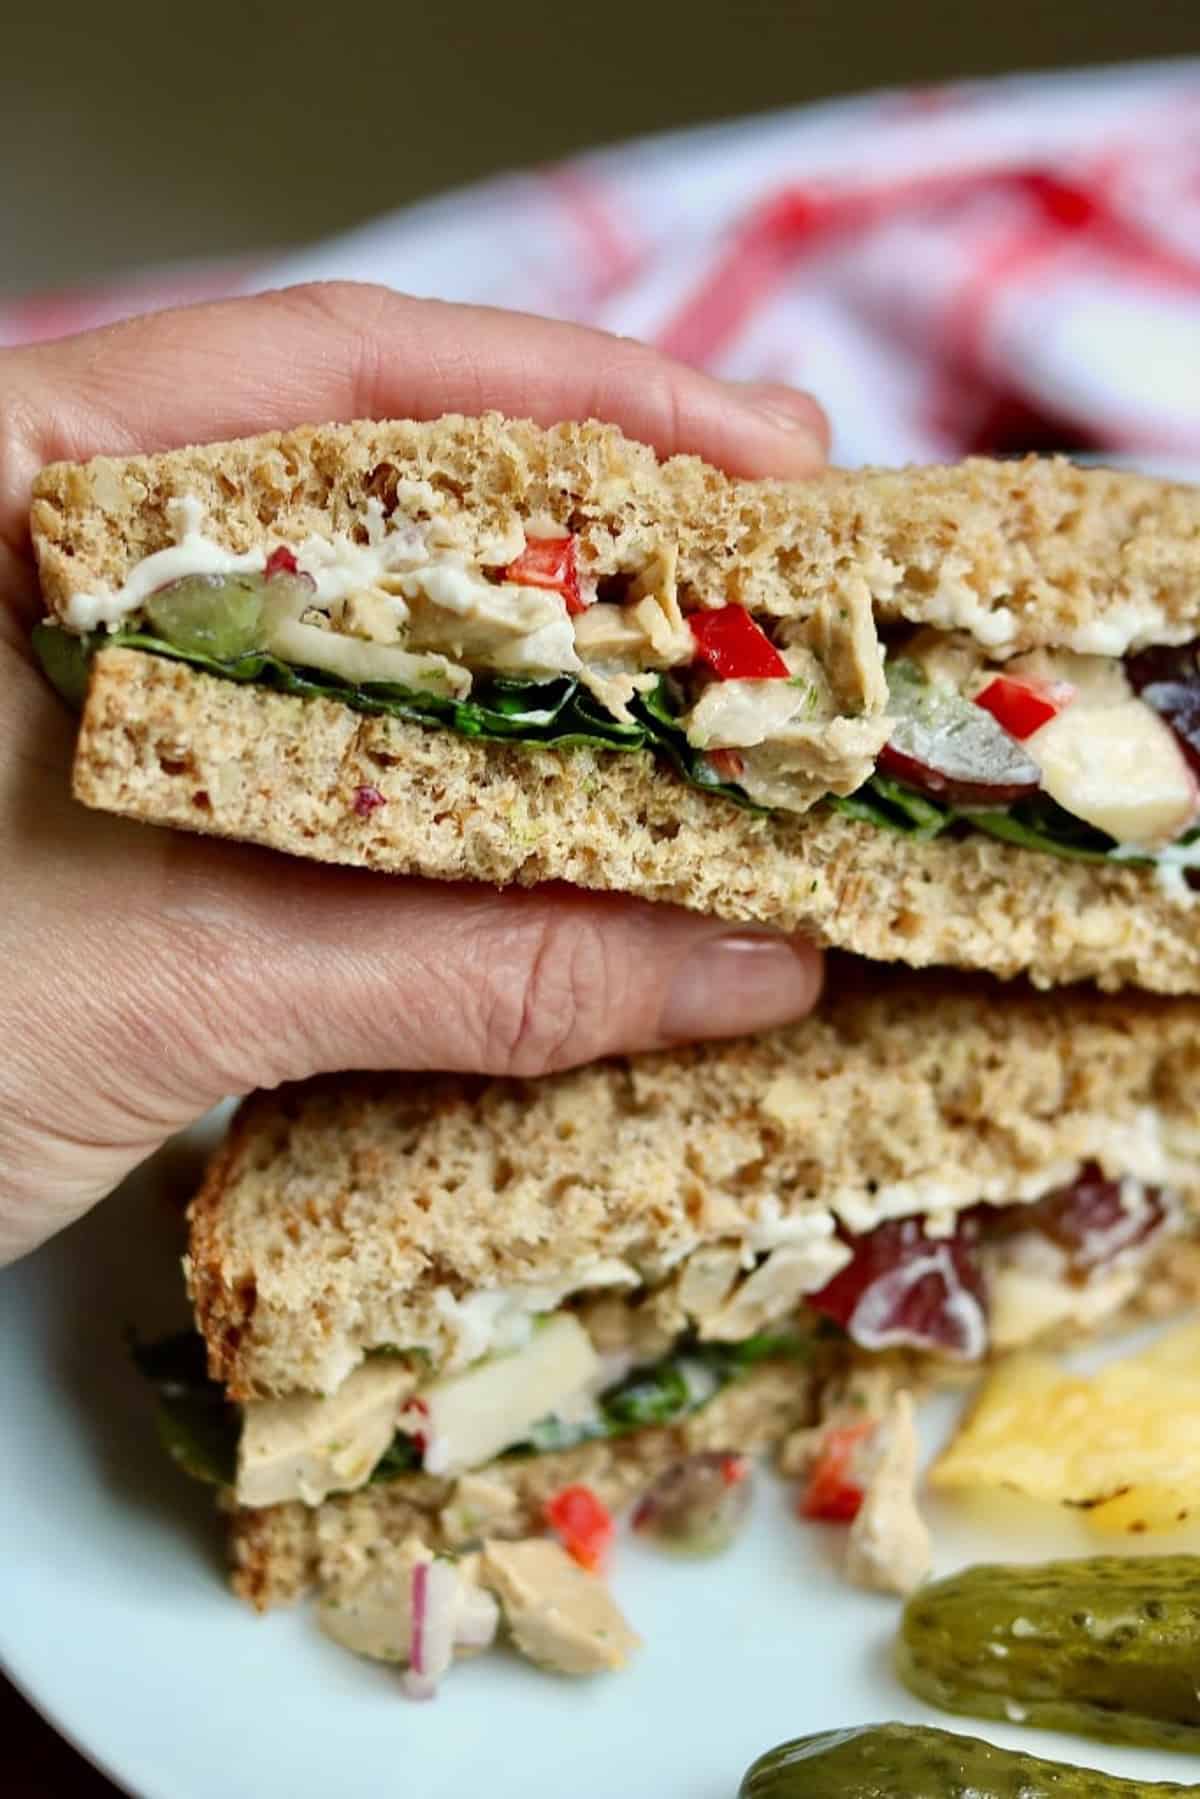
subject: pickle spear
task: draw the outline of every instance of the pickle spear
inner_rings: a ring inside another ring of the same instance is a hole
[[[823,1733],[793,1740],[766,1753],[749,1768],[739,1788],[739,1799],[1163,1799],[1169,1795],[1200,1795],[1197,1786],[1131,1780],[996,1747],[979,1739],[926,1727],[893,1723]]]
[[[915,1694],[944,1710],[1076,1732],[1113,1742],[1200,1751],[1200,1558],[1180,1555],[1141,1558],[1097,1557],[1028,1566],[976,1566],[919,1590],[904,1607],[896,1656],[899,1676]]]

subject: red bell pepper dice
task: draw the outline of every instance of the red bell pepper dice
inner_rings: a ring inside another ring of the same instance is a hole
[[[601,1567],[615,1535],[614,1519],[608,1509],[590,1488],[584,1485],[571,1485],[551,1496],[545,1507],[545,1518],[562,1542],[565,1549],[581,1565],[593,1573]]]
[[[850,1522],[856,1517],[864,1498],[864,1488],[853,1478],[852,1465],[856,1449],[874,1430],[874,1423],[864,1422],[830,1429],[800,1498],[798,1510],[802,1517],[835,1522]]]
[[[791,671],[762,629],[743,607],[732,605],[716,610],[691,612],[687,618],[697,646],[698,657],[721,679],[761,679],[788,678]]]
[[[1062,709],[1065,699],[1046,688],[1002,675],[996,677],[976,696],[975,703],[988,711],[1011,736],[1019,740],[1026,739],[1055,717]]]
[[[504,569],[503,576],[506,582],[558,591],[564,599],[569,613],[576,614],[586,609],[581,596],[577,560],[577,540],[573,535],[560,538],[532,538],[527,540],[524,552]]]

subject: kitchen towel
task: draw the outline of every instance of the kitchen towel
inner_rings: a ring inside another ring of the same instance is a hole
[[[321,276],[377,280],[412,293],[514,307],[629,333],[725,376],[789,382],[817,393],[835,424],[834,460],[847,464],[953,459],[965,453],[1057,449],[1163,463],[1200,456],[1200,60],[1163,65],[893,91],[644,140],[494,179],[376,220],[341,237],[296,253],[161,273],[87,292],[37,296],[0,308],[0,343],[56,336],[129,312]]]

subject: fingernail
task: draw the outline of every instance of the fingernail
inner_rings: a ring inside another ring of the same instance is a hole
[[[743,931],[707,939],[689,954],[673,975],[660,1023],[660,1036],[667,1041],[697,1040],[760,1031],[795,1019],[812,1009],[820,988],[820,958],[810,945],[771,933]]]
[[[747,402],[776,428],[802,433],[815,442],[819,441],[818,423],[819,415],[816,404],[809,395],[781,384],[748,382],[740,385]]]

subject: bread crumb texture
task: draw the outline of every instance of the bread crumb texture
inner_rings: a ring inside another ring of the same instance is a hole
[[[615,1261],[648,1285],[671,1282],[694,1249],[722,1242],[761,1252],[798,1231],[832,1229],[831,1213],[860,1230],[890,1214],[951,1210],[985,1196],[999,1203],[1062,1183],[1083,1160],[1161,1180],[1160,1157],[1185,1199],[1200,1198],[1194,1143],[1195,1090],[1200,1071],[1200,1006],[1076,992],[1053,1001],[988,982],[876,976],[865,988],[855,970],[836,971],[835,989],[818,1015],[780,1033],[584,1067],[534,1082],[422,1076],[342,1076],[256,1096],[243,1107],[190,1209],[189,1285],[213,1372],[238,1397],[335,1386],[363,1355],[384,1344],[452,1354],[463,1324],[455,1303],[481,1291],[571,1291]]]
[[[150,822],[215,833],[326,861],[435,878],[528,886],[555,880],[681,905],[724,918],[804,932],[819,943],[882,961],[985,969],[1004,978],[1024,972],[1043,985],[1084,980],[1170,992],[1200,992],[1200,913],[1159,886],[1151,871],[1122,864],[1073,862],[999,842],[980,833],[921,842],[822,808],[800,818],[756,815],[685,785],[645,753],[539,749],[477,742],[409,722],[360,714],[338,701],[301,698],[238,685],[138,651],[109,649],[96,656],[77,748],[73,789],[84,804]]]
[[[1081,627],[1136,615],[1174,641],[1200,627],[1200,490],[1121,472],[1079,468],[1062,459],[972,460],[951,467],[830,472],[805,484],[734,480],[690,455],[664,460],[610,426],[590,422],[541,427],[491,415],[320,426],[154,455],[51,465],[36,478],[30,523],[47,606],[61,614],[72,594],[121,584],[137,561],[173,542],[167,502],[191,495],[206,509],[206,532],[234,552],[342,532],[365,541],[368,500],[377,500],[392,517],[447,520],[469,551],[501,535],[514,519],[549,519],[580,537],[583,567],[599,576],[639,572],[662,550],[678,549],[680,596],[685,606],[737,602],[777,616],[804,616],[847,580],[866,590],[880,617],[942,624],[956,616],[1012,615],[1011,648],[1060,644]]]

